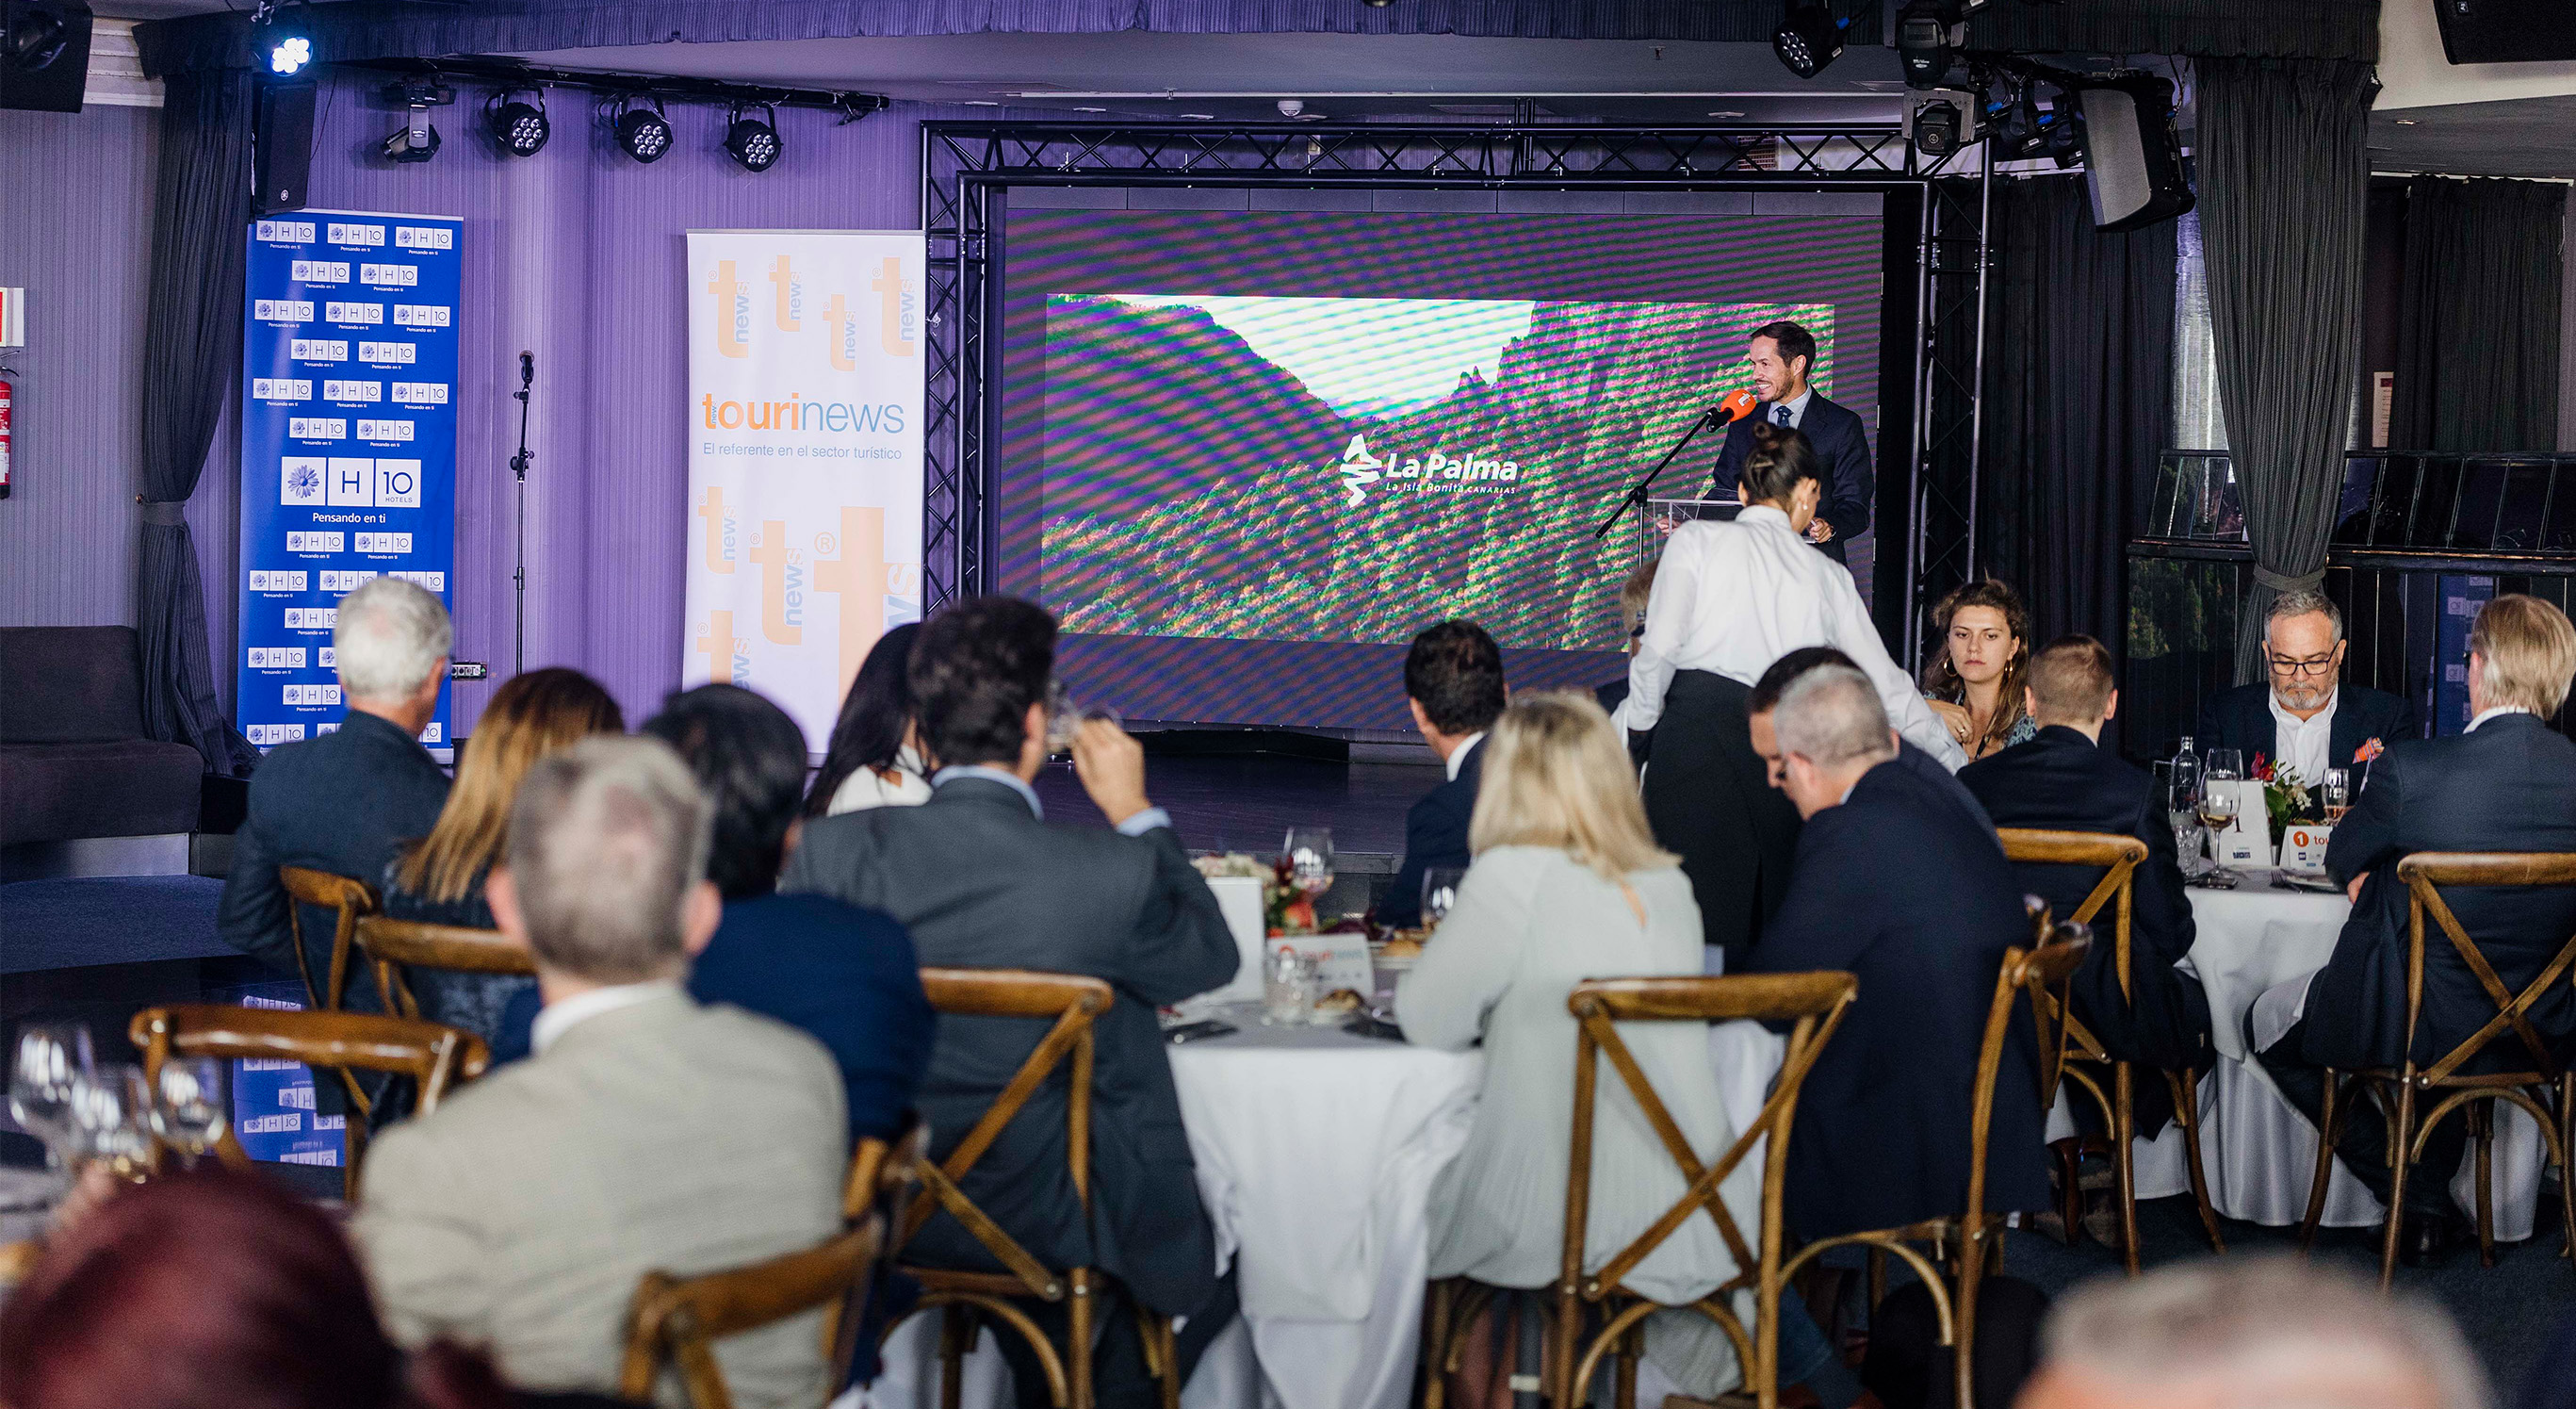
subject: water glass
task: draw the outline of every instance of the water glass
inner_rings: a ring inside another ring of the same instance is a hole
[[[1282,849],[1291,883],[1309,897],[1319,897],[1332,887],[1334,880],[1334,847],[1331,829],[1327,827],[1293,827],[1287,832]]]
[[[1083,725],[1093,719],[1102,719],[1123,728],[1123,718],[1115,710],[1087,705],[1077,699],[1061,680],[1050,679],[1046,693],[1047,748],[1050,756],[1068,755]]]
[[[1421,907],[1422,922],[1426,927],[1435,928],[1441,923],[1454,905],[1458,890],[1467,874],[1464,868],[1444,867],[1430,867],[1425,870],[1422,880]]]
[[[71,1109],[74,1083],[95,1068],[89,1030],[79,1023],[27,1023],[20,1026],[10,1078],[9,1099],[11,1114],[20,1126],[45,1144],[50,1164],[61,1165],[72,1134]]]
[[[139,1065],[121,1063],[100,1065],[73,1083],[71,1106],[71,1153],[74,1164],[101,1163],[119,1180],[139,1183],[152,1172],[152,1139],[149,1127],[151,1098]]]
[[[1316,959],[1292,946],[1283,944],[1275,947],[1264,961],[1264,1004],[1262,1023],[1272,1026],[1304,1026],[1312,1022],[1317,974]]]
[[[170,1057],[163,1062],[151,1093],[150,1128],[161,1143],[179,1154],[185,1167],[191,1167],[220,1142],[229,1126],[228,1063],[212,1058]]]
[[[2338,823],[2349,809],[2351,800],[2350,771],[2345,768],[2335,767],[2324,770],[2320,788],[2320,800],[2326,821],[2331,825]]]

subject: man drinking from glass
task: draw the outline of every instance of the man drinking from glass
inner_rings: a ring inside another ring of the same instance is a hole
[[[2268,683],[2235,687],[2215,694],[2205,702],[2194,743],[2204,753],[2213,748],[2239,749],[2249,766],[2258,753],[2295,771],[2300,782],[2315,786],[2328,768],[2352,768],[2377,755],[2386,745],[2419,737],[2412,708],[2405,698],[2361,685],[2338,685],[2346,650],[2342,612],[2319,591],[2286,592],[2277,598],[2267,616],[2264,638]]]

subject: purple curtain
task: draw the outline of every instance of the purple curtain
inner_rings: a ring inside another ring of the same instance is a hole
[[[142,454],[143,501],[137,601],[145,726],[153,738],[191,744],[214,773],[248,775],[258,756],[222,713],[211,668],[207,617],[198,557],[183,510],[198,484],[217,425],[235,387],[241,342],[246,223],[250,205],[250,76],[245,70],[219,69],[174,74],[165,87],[145,348]]]

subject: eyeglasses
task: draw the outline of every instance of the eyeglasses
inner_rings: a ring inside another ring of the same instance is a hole
[[[2267,657],[2270,668],[2274,673],[2305,675],[2324,675],[2330,673],[2335,663],[2335,657],[2331,654],[2300,660],[2276,656]]]

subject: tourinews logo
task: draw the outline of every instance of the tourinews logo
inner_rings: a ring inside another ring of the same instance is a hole
[[[1416,493],[1442,491],[1488,493],[1503,492],[1503,486],[1518,484],[1522,470],[1518,461],[1475,454],[1455,458],[1435,447],[1427,456],[1381,459],[1371,453],[1364,434],[1353,434],[1334,472],[1341,480],[1348,508],[1357,508],[1367,499],[1367,487],[1383,481],[1410,480]]]

